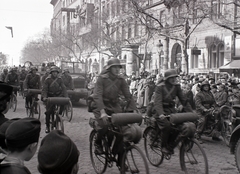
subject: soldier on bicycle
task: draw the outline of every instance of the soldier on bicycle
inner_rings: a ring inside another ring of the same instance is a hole
[[[33,89],[41,89],[40,75],[37,74],[37,67],[33,66],[30,69],[29,74],[27,74],[26,78],[25,78],[23,86],[24,88],[24,90]],[[32,97],[35,97],[36,101],[38,101],[38,94],[27,94],[26,96],[25,103],[25,107],[29,107],[30,106],[32,101],[31,100]],[[34,106],[35,110],[35,114],[38,114],[37,107],[37,105]]]
[[[24,88],[23,87],[23,83],[28,73],[24,67],[21,69],[21,71],[19,75],[20,89],[22,92]]]
[[[4,68],[3,71],[0,76],[0,81],[6,82],[5,81],[5,79],[8,73],[8,69],[6,68]]]
[[[216,102],[214,97],[210,89],[210,85],[208,81],[206,81],[206,80],[202,82],[200,87],[200,91],[196,96],[195,100],[196,108],[196,113],[198,114],[199,118],[197,128],[196,137],[202,144],[201,136],[204,130],[207,123],[207,116],[212,109],[216,106]],[[211,139],[219,141],[220,140],[217,129],[214,133]]]
[[[15,86],[19,86],[19,75],[17,73],[17,69],[15,68],[11,68],[5,79],[5,82],[9,84],[10,85]],[[14,93],[17,97],[17,90],[19,89],[15,88],[14,89]]]
[[[73,80],[72,77],[68,74],[70,73],[68,69],[64,69],[62,74],[62,78],[65,86],[66,86],[67,90],[73,90],[74,88]]]
[[[102,139],[107,132],[108,128],[107,124],[108,120],[108,116],[113,114],[114,113],[122,113],[123,111],[120,105],[119,100],[119,94],[122,94],[125,98],[127,102],[127,112],[134,111],[136,110],[136,105],[129,90],[129,88],[126,82],[123,78],[119,76],[121,65],[120,61],[116,58],[111,58],[107,63],[106,70],[104,70],[105,72],[100,74],[95,85],[95,87],[93,93],[93,99],[96,104],[96,109],[93,110],[94,115],[97,121],[98,125],[96,128],[98,132],[97,137],[95,143],[95,153],[98,154],[102,154],[103,152]],[[120,162],[121,158],[121,146],[120,144],[119,149],[118,162]]]
[[[179,106],[179,108],[183,108],[184,106],[184,111],[188,112],[192,112],[192,109],[186,98],[183,94],[182,90],[179,83],[178,85],[176,82],[177,74],[176,70],[172,69],[168,69],[164,74],[164,81],[157,85],[155,90],[154,107],[156,111],[156,113],[154,116],[156,120],[158,127],[161,129],[162,133],[162,139],[161,137],[162,142],[161,147],[162,145],[162,152],[168,154],[169,154],[173,153],[173,149],[171,147],[167,146],[169,139],[171,129],[171,125],[169,121],[165,116],[165,115],[169,115],[173,113],[177,113],[178,112],[176,108],[175,107],[175,101],[177,96],[182,105]]]
[[[67,91],[63,81],[61,77],[58,76],[59,72],[59,68],[56,66],[52,66],[50,69],[50,74],[46,79],[43,84],[42,93],[42,98],[43,102],[46,102],[46,99],[49,97],[67,97]],[[45,132],[49,134],[50,116],[53,112],[54,107],[53,105],[49,106],[47,104],[45,113],[46,117],[46,128]],[[63,108],[65,106],[61,106],[59,115],[60,114],[62,114]]]

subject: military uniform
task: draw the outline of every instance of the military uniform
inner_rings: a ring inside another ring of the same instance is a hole
[[[10,71],[6,77],[5,79],[6,80],[4,81],[10,85],[15,86],[19,86],[19,75],[16,73],[12,71]],[[14,87],[14,92],[16,96],[17,94],[17,90],[19,89],[15,88]]]
[[[215,100],[213,95],[211,91],[205,91],[201,90],[196,96],[195,98],[196,112],[197,113],[199,117],[197,129],[197,134],[200,135],[203,133],[205,125],[206,125],[206,112],[203,110],[209,109],[215,106]]]
[[[38,74],[35,74],[29,73],[26,77],[24,81],[23,88],[26,89],[39,89],[41,88],[40,77]],[[26,106],[29,106],[29,102],[31,102],[31,98],[33,95],[33,94],[27,94],[26,97]],[[35,99],[36,98],[37,101],[38,99],[38,94],[34,94]]]
[[[53,78],[52,75],[49,75],[44,82],[42,90],[42,98],[55,97],[65,97],[69,96],[67,94],[66,88],[61,77],[59,77]],[[49,131],[50,114],[53,112],[53,105],[47,105],[46,108],[46,113],[45,111],[46,119],[46,125]],[[62,114],[63,108],[65,106],[61,106],[59,114]]]
[[[121,107],[119,103],[119,94],[123,94],[125,98],[129,103],[129,105],[128,110],[132,110],[130,111],[136,110],[136,106],[133,100],[132,101],[132,96],[129,90],[129,88],[124,78],[123,78],[119,76],[117,78],[113,77],[110,73],[105,73],[107,74],[100,75],[97,80],[94,91],[93,98],[96,104],[97,108],[93,111],[96,118],[100,118],[100,112],[103,108],[104,109],[108,112],[106,113],[110,115],[113,113],[119,113],[123,112]]]
[[[154,103],[154,107],[156,111],[156,112],[155,116],[158,127],[161,129],[162,133],[162,149],[167,149],[171,152],[173,150],[172,148],[168,146],[169,142],[169,138],[171,129],[171,125],[169,121],[166,117],[160,117],[158,116],[165,115],[169,115],[173,113],[176,113],[177,111],[175,107],[175,101],[177,96],[179,100],[184,107],[184,111],[188,112],[192,112],[192,109],[190,105],[187,101],[187,98],[183,95],[182,90],[180,86],[180,84],[171,84],[167,82],[168,78],[177,76],[177,74],[175,70],[169,70],[165,72],[165,80],[156,86],[155,92]]]
[[[6,82],[5,81],[6,77],[8,73],[3,73],[5,72],[1,73],[0,77],[0,81]]]
[[[73,81],[71,76],[66,74],[63,74],[62,77],[64,84],[65,85],[67,90],[73,90],[74,88],[74,86]]]

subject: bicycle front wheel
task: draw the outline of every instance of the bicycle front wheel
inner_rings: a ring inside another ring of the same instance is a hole
[[[13,112],[15,112],[17,107],[17,98],[15,94],[12,94],[11,101],[11,103],[10,108],[11,108]]]
[[[66,118],[66,120],[70,122],[72,120],[73,112],[72,103],[73,102],[69,101],[69,104],[65,106],[64,105],[64,109],[63,113]]]
[[[148,165],[147,160],[144,155],[140,148],[135,145],[131,145],[128,149],[126,149],[123,155],[122,161],[121,164],[121,174],[131,173],[144,174],[149,174],[149,169]]]
[[[207,174],[209,173],[207,157],[203,149],[198,141],[194,139],[188,139],[184,141],[183,142],[180,148],[180,164],[183,171],[187,174],[194,174],[192,173],[201,174]]]
[[[96,130],[92,130],[91,134],[90,135],[89,142],[90,140],[90,156],[92,165],[94,169],[97,174],[101,174],[105,172],[107,167],[107,159],[106,154],[106,152],[107,154],[106,149],[104,154],[96,154],[95,151],[95,145],[94,145],[97,135],[97,134]]]
[[[161,139],[160,135],[155,141],[155,136],[157,136],[157,131],[152,127],[147,127],[145,131],[144,132],[144,146],[147,158],[152,165],[155,166],[159,166],[163,161],[164,157],[161,151]]]
[[[56,115],[55,121],[55,125],[56,129],[62,131],[64,134],[64,126],[62,118],[60,117],[58,113]]]
[[[36,104],[35,108],[36,107],[34,111],[33,112],[33,117],[37,119],[40,119],[41,111],[40,104],[37,102],[35,102],[35,106]]]

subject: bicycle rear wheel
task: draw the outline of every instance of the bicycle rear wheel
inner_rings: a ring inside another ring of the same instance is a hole
[[[15,112],[17,107],[17,98],[15,94],[12,94],[11,101],[11,103],[10,108],[11,108],[13,112]]]
[[[156,134],[157,136],[157,131],[152,127],[147,127],[145,131],[144,132],[144,146],[147,158],[152,165],[155,166],[159,166],[163,161],[164,157],[161,151],[161,139],[159,136],[156,141],[155,138]]]
[[[65,116],[66,120],[70,122],[72,119],[73,112],[72,103],[73,102],[69,101],[69,104],[65,106],[64,107],[63,116]]]
[[[96,139],[97,134],[96,130],[92,130],[91,134],[90,135],[89,142],[90,140],[90,156],[92,165],[94,169],[97,174],[101,174],[105,172],[107,167],[107,159],[106,155],[107,153],[105,149],[104,149],[105,151],[105,153],[103,154],[96,154],[95,151],[95,147],[94,143]],[[103,146],[104,148],[105,148],[105,146]]]
[[[140,148],[135,145],[131,145],[128,149],[126,149],[123,155],[122,161],[121,164],[121,174],[130,173],[147,174],[149,174],[149,169],[148,165],[147,160],[144,155],[144,154],[140,149]]]
[[[57,130],[61,130],[64,134],[64,126],[62,118],[59,116],[59,113],[56,114],[55,122],[55,126]]]
[[[183,171],[187,174],[194,174],[192,173],[201,174],[209,174],[208,165],[207,157],[203,149],[200,145],[198,141],[194,139],[186,139],[182,144],[180,148],[180,164]]]

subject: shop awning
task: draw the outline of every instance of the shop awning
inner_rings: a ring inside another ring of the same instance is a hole
[[[220,67],[219,66],[220,71],[222,68],[222,70],[233,69],[240,69],[240,60],[232,60],[231,62],[227,63],[227,64]]]

